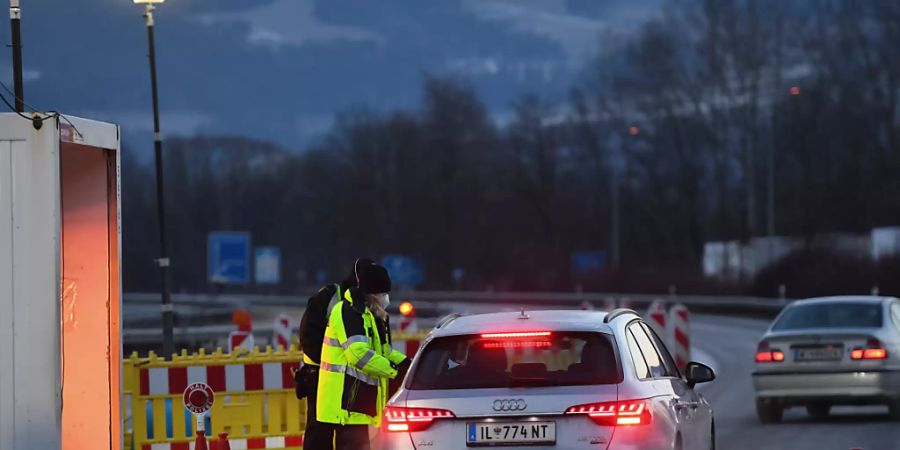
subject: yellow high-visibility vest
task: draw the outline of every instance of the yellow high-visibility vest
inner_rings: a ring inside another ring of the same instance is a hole
[[[389,329],[378,330],[375,315],[366,307],[363,295],[356,287],[345,291],[343,300],[331,309],[323,343],[318,384],[316,418],[321,422],[344,425],[370,425],[379,426],[388,395],[388,381],[398,374],[392,364],[398,364],[407,358],[404,354],[391,348]]]

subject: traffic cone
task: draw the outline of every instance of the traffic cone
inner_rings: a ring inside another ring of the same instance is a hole
[[[224,432],[223,433],[219,433],[218,450],[231,450],[230,445],[228,439],[228,433]]]
[[[194,450],[209,450],[207,444],[205,435],[205,431],[201,430],[197,430],[196,433],[195,443]]]

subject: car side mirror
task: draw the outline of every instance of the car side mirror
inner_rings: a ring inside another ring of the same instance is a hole
[[[692,361],[687,364],[685,372],[686,372],[686,380],[689,387],[692,388],[697,384],[713,381],[715,378],[715,373],[708,365]]]

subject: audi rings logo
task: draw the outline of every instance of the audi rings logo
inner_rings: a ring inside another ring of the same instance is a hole
[[[494,401],[492,406],[495,411],[524,411],[527,407],[527,402],[523,399],[498,399]]]

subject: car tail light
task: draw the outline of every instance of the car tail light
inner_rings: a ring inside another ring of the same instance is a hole
[[[878,339],[870,338],[867,342],[866,348],[856,348],[851,350],[850,357],[854,360],[878,360],[887,359],[887,352],[882,343]]]
[[[591,420],[600,425],[607,426],[627,426],[644,425],[649,424],[651,420],[651,416],[647,402],[644,400],[627,400],[629,401],[608,402],[585,404],[570,407],[566,410],[565,414],[586,414]]]
[[[508,332],[486,333],[481,334],[481,338],[513,338],[536,337],[546,337],[551,335],[551,331],[530,331],[526,332]]]
[[[783,362],[785,358],[784,353],[778,349],[770,349],[769,343],[765,341],[759,343],[755,359],[756,363]]]
[[[386,430],[394,432],[407,432],[421,431],[430,427],[434,421],[439,419],[454,418],[455,416],[452,412],[448,410],[428,408],[411,408],[392,406],[386,406],[385,411]]]

